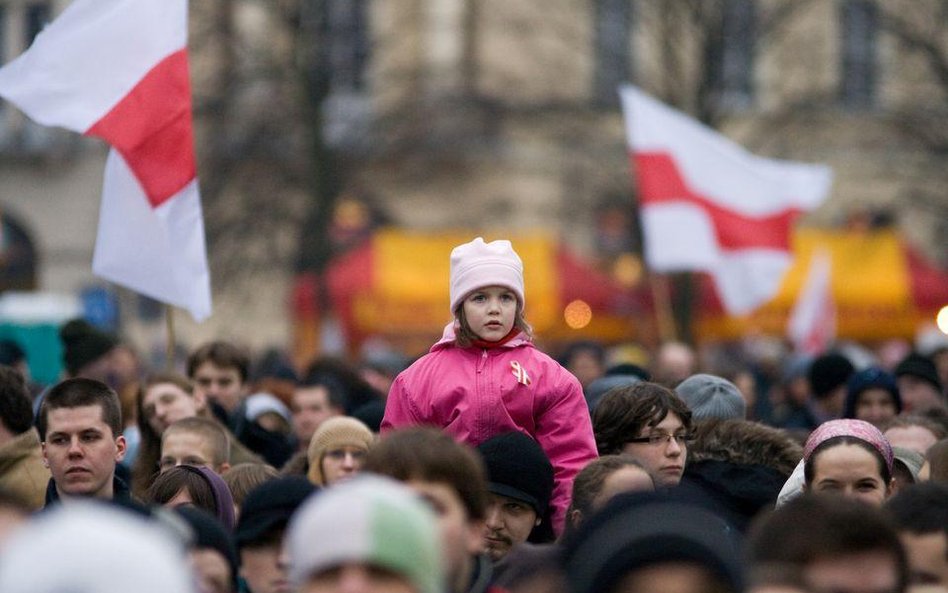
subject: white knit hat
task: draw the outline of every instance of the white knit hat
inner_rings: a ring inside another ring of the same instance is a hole
[[[450,303],[452,315],[470,292],[489,286],[502,286],[514,292],[521,306],[525,304],[522,260],[513,249],[510,240],[497,240],[486,244],[480,236],[470,242],[456,247],[452,251],[450,261]]]
[[[126,510],[91,501],[78,501],[39,515],[28,525],[15,533],[0,556],[0,591],[11,593],[123,593],[131,591],[143,593],[190,593],[196,590],[189,570],[184,548],[166,528],[137,516]]]

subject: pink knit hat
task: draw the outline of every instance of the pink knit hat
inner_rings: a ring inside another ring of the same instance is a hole
[[[489,286],[503,286],[514,292],[521,306],[525,303],[524,293],[523,266],[521,259],[513,249],[510,240],[498,240],[487,243],[479,236],[472,241],[456,247],[452,250],[450,262],[451,271],[450,286],[450,301],[452,314],[471,292]]]
[[[867,422],[855,419],[839,419],[825,422],[819,426],[811,433],[804,446],[803,455],[804,461],[808,461],[816,448],[824,442],[832,438],[842,436],[854,437],[867,443],[877,450],[882,455],[891,473],[894,455],[891,445],[879,429]]]

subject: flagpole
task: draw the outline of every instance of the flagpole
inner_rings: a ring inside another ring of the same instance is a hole
[[[660,342],[666,342],[677,341],[677,330],[672,311],[669,286],[667,276],[663,274],[650,273],[649,278],[650,285],[652,292],[654,305],[654,309]]]
[[[175,364],[175,339],[173,307],[169,304],[165,304],[165,311],[167,335],[166,350],[166,370],[173,373]]]

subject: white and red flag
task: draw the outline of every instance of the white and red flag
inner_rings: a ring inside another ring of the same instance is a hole
[[[187,0],[75,0],[38,37],[27,51],[0,70],[0,95],[15,103],[27,116],[44,125],[59,126],[105,140],[112,146],[106,164],[93,271],[101,277],[161,301],[185,308],[198,322],[211,314],[210,282],[193,143],[190,86],[187,53]]]
[[[625,118],[628,146],[637,176],[646,263],[652,270],[662,272],[693,270],[710,272],[723,305],[730,314],[746,314],[775,296],[792,261],[790,242],[792,223],[799,214],[817,207],[827,196],[832,180],[831,170],[825,166],[769,159],[752,155],[722,135],[629,85],[620,89]]]
[[[813,253],[805,281],[788,320],[787,333],[797,352],[815,356],[824,352],[836,337],[836,308],[832,290],[832,264],[830,255],[824,248]]]

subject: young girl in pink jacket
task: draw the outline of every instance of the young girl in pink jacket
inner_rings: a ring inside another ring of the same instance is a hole
[[[522,316],[525,304],[522,262],[507,239],[485,243],[481,237],[453,249],[451,256],[450,301],[454,320],[446,326],[442,338],[423,356],[395,379],[388,396],[382,427],[383,434],[396,427],[421,424],[439,426],[457,439],[475,446],[501,433],[516,429],[536,439],[554,467],[555,481],[551,504],[554,532],[561,533],[574,477],[597,453],[588,409],[579,381],[554,360],[534,347],[530,327]]]

